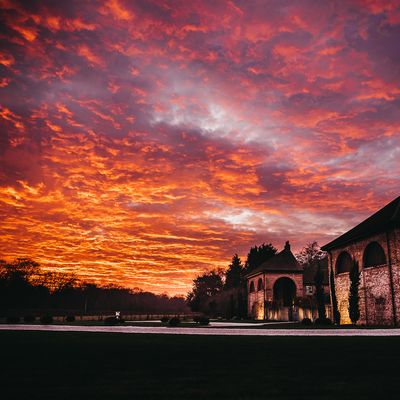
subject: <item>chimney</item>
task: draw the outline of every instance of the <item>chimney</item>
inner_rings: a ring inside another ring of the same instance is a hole
[[[289,241],[286,241],[284,248],[285,251],[290,251],[291,248],[290,245]]]

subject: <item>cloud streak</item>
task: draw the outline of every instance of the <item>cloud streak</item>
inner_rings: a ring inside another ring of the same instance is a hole
[[[81,3],[23,2],[1,1],[0,114],[0,215],[3,222],[0,237],[2,257],[31,256],[47,267],[73,271],[83,278],[170,293],[185,293],[195,275],[208,268],[226,265],[234,251],[244,256],[251,245],[267,241],[278,247],[289,238],[297,249],[314,238],[322,243],[344,231],[398,195],[400,162],[399,71],[400,10],[398,2],[340,1],[316,2],[304,1],[232,1],[220,2],[118,1]]]

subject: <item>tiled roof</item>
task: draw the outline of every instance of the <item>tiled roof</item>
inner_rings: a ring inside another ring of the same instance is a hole
[[[266,261],[252,271],[247,274],[247,276],[255,275],[261,272],[268,271],[281,271],[300,272],[303,270],[301,265],[297,261],[290,249],[290,245],[287,241],[285,247],[283,250]]]
[[[400,196],[394,200],[365,220],[350,230],[322,247],[322,250],[328,251],[335,248],[340,247],[349,243],[387,230],[395,226],[400,226]]]

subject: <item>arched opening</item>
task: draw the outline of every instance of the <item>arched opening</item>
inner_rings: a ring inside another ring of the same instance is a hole
[[[292,305],[294,300],[296,296],[296,286],[292,279],[286,277],[282,277],[277,280],[274,285],[273,291],[273,295],[274,301],[281,304],[286,307]]]
[[[336,262],[336,273],[338,274],[346,272],[350,272],[351,269],[353,264],[352,258],[348,252],[344,251],[343,251],[339,256]]]
[[[263,290],[263,282],[261,278],[258,279],[257,287],[257,291],[259,291]]]
[[[255,291],[254,281],[251,281],[250,285],[249,292],[252,293]]]
[[[363,266],[366,268],[374,266],[386,264],[386,258],[385,253],[382,247],[379,243],[375,242],[370,242],[364,251],[363,258]]]

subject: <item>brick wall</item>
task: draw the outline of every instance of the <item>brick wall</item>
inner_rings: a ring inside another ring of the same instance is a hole
[[[376,325],[384,324],[389,325],[393,323],[393,308],[389,262],[391,261],[392,269],[392,277],[395,301],[397,321],[400,321],[400,243],[399,245],[400,234],[400,230],[393,230],[386,235],[386,233],[381,233],[336,249],[331,251],[330,261],[329,265],[334,267],[335,275],[335,284],[338,307],[341,314],[341,323],[345,324],[350,322],[348,313],[349,277],[349,273],[336,274],[336,262],[338,257],[342,251],[347,251],[354,259],[358,261],[361,271],[359,292],[360,300],[360,317],[359,324]],[[387,262],[387,264],[368,268],[363,268],[363,256],[366,246],[373,241],[378,242],[384,250]]]
[[[292,279],[296,287],[296,297],[300,297],[304,296],[303,279],[303,273],[271,273],[267,272],[256,275],[247,280],[248,296],[248,312],[249,316],[258,319],[265,319],[264,301],[273,301],[273,288],[275,283],[279,278],[286,277]],[[263,290],[258,291],[258,280],[262,278]],[[252,281],[254,284],[255,292],[250,293],[250,287]]]

